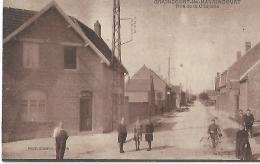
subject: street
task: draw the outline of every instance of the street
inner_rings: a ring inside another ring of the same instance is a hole
[[[67,143],[68,150],[67,148],[65,155],[65,159],[133,159],[164,160],[180,160],[184,159],[189,160],[195,159],[206,160],[235,160],[235,145],[234,140],[236,129],[238,125],[233,121],[224,116],[220,113],[216,112],[212,107],[205,107],[199,102],[195,102],[194,106],[189,109],[189,111],[177,113],[168,113],[157,119],[154,137],[154,141],[152,144],[152,151],[146,151],[147,145],[143,136],[143,141],[141,141],[141,151],[135,151],[134,141],[130,141],[124,145],[125,154],[120,154],[117,142],[117,136],[116,132],[105,134],[101,134],[74,136],[70,137]],[[3,158],[6,159],[10,158],[13,159],[43,159],[55,159],[54,139],[48,138],[44,139],[39,139],[6,143],[3,144]],[[207,147],[205,147],[201,141],[203,137],[207,137],[207,128],[212,118],[217,117],[217,122],[220,126],[222,130],[223,136],[222,142],[219,146],[216,153]],[[259,141],[257,143],[254,139],[250,139],[253,153],[254,156],[259,159],[260,150]],[[129,129],[127,140],[132,139],[133,134]]]

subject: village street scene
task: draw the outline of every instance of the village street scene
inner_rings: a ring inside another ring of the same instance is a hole
[[[3,0],[3,50],[2,59],[3,63],[2,122],[2,160],[49,160],[53,161],[68,160],[99,161],[226,161],[260,161],[260,41],[259,28],[260,2],[256,0],[248,1],[230,0],[219,2],[167,1],[140,0],[36,0]]]

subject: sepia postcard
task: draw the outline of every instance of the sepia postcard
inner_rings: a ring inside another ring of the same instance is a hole
[[[260,161],[260,0],[254,0],[3,0],[2,29],[2,155],[2,161],[39,161],[54,162],[58,161],[87,162],[128,162],[209,161]]]

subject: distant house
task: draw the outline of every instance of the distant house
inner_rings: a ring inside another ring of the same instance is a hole
[[[3,136],[5,141],[43,137],[49,136],[55,124],[61,121],[63,121],[70,135],[76,134],[87,131],[94,132],[106,132],[111,131],[116,127],[116,123],[124,113],[123,109],[124,93],[124,77],[127,71],[122,64],[116,72],[112,66],[112,55],[111,51],[101,37],[101,25],[96,21],[95,32],[75,18],[68,16],[55,2],[51,2],[39,12],[12,8],[3,8],[3,33],[4,37],[3,42]],[[113,92],[112,87],[113,73],[120,79],[120,83],[116,86],[117,92]],[[117,108],[112,109],[112,102],[117,101]],[[116,64],[119,60],[114,60]]]
[[[149,99],[151,81],[150,79],[151,75],[153,78],[155,94],[155,99],[156,107],[154,111],[152,111],[152,114],[157,114],[172,110],[167,108],[168,101],[170,101],[171,91],[171,89],[169,85],[158,75],[152,70],[144,65],[141,69],[134,74],[131,79],[128,80],[126,84],[126,91],[125,95],[128,96],[129,100],[129,116],[132,120],[138,118],[136,117],[141,117],[141,118],[145,117],[145,113],[147,115]]]
[[[242,57],[241,52],[237,52],[237,61],[233,64],[225,71],[221,74],[218,73],[216,79],[216,89],[217,93],[216,102],[216,109],[227,111],[231,113],[234,118],[237,114],[238,110],[241,109],[246,110],[246,108],[252,108],[253,112],[258,115],[259,104],[257,103],[259,100],[259,94],[257,91],[258,81],[256,80],[259,73],[258,68],[258,63],[260,59],[260,42],[252,48],[250,42],[246,42],[246,52]],[[245,80],[247,76],[250,79]]]

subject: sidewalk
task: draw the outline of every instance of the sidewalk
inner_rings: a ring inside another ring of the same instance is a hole
[[[74,159],[81,158],[82,155],[87,156],[91,154],[91,157],[98,159],[102,159],[103,155],[101,154],[110,154],[111,158],[119,156],[117,138],[117,133],[118,132],[114,131],[110,133],[100,134],[91,134],[75,136],[70,136],[68,140],[67,139],[66,159]],[[39,138],[41,139],[36,139],[19,141],[6,143],[2,143],[2,158],[5,159],[55,159],[55,142],[53,138]],[[127,139],[130,141],[133,136],[133,130],[134,122],[127,127],[128,131],[128,135]],[[160,114],[151,118],[156,127],[156,123],[160,122],[161,118]],[[144,123],[145,119],[140,122]]]

